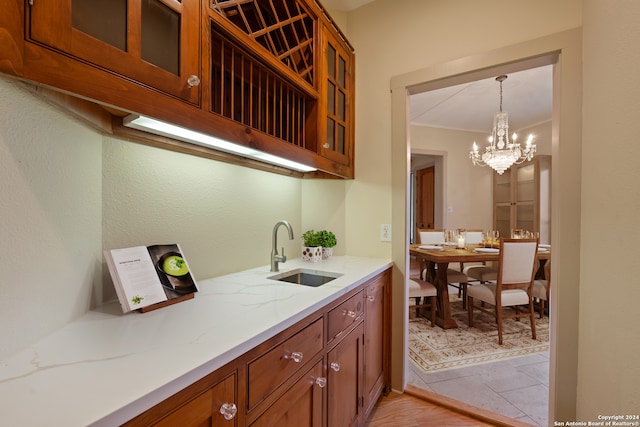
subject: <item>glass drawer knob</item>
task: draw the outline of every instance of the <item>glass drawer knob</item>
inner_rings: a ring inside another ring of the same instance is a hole
[[[237,406],[233,403],[223,403],[219,410],[220,414],[222,414],[226,420],[230,420],[234,418],[237,413]]]

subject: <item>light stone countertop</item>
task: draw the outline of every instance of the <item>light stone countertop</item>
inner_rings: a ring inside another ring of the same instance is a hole
[[[302,268],[342,273],[341,277],[316,288],[285,283],[267,279],[273,275],[266,266],[198,282],[199,290],[194,299],[142,314],[137,312],[123,314],[117,302],[105,305],[89,312],[66,326],[0,364],[0,424],[4,426],[115,426],[125,422],[236,358],[391,266],[392,262],[386,259],[340,256],[316,263],[310,263],[297,259],[280,264],[280,272]]]

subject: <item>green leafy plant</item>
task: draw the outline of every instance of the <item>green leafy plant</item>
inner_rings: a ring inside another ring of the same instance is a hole
[[[319,234],[312,229],[308,230],[301,235],[302,239],[304,243],[304,246],[309,247],[313,247],[322,246],[319,240]]]
[[[324,247],[325,248],[331,248],[337,245],[337,241],[334,233],[326,230],[323,230],[316,233],[320,246]]]

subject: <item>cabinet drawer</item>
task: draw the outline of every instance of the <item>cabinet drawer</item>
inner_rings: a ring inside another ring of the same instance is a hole
[[[329,342],[338,336],[346,330],[352,325],[361,319],[364,312],[363,295],[363,291],[362,290],[330,311],[328,315],[328,334],[327,341]]]
[[[291,376],[307,362],[323,349],[323,319],[320,318],[299,332],[279,344],[255,360],[248,364],[248,404],[251,409],[259,403],[273,391],[283,382]]]
[[[209,390],[194,399],[157,423],[152,426],[157,427],[169,427],[177,425],[190,426],[198,426],[210,420],[213,412],[212,390]]]

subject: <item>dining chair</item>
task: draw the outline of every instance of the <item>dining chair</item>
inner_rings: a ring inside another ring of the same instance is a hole
[[[535,272],[538,239],[501,239],[500,244],[500,260],[496,283],[477,284],[470,287],[467,291],[467,305],[469,326],[473,327],[474,322],[473,313],[475,308],[496,318],[499,344],[503,345],[502,328],[503,319],[529,317],[532,334],[532,339],[536,339],[535,320],[533,297],[533,285]],[[477,300],[494,306],[494,310],[473,304]],[[514,307],[514,313],[503,313],[503,307]],[[519,312],[519,306],[527,305],[527,312]]]
[[[546,310],[549,310],[550,291],[550,272],[551,262],[549,259],[545,264],[543,268],[545,278],[538,280],[534,280],[533,288],[532,295],[533,293],[534,302],[536,302],[539,310],[539,314],[540,318],[542,318]]]
[[[415,308],[417,317],[420,313],[420,308],[430,308],[430,315],[431,327],[435,326],[435,312],[437,301],[437,290],[435,286],[429,282],[419,279],[409,279],[408,282],[409,294],[409,298],[415,298],[415,304],[409,307]]]
[[[493,267],[487,266],[485,262],[480,263],[469,263],[461,264],[461,270],[468,278],[472,279],[469,284],[475,281],[482,283],[484,283],[497,280],[497,268]],[[483,243],[484,234],[482,230],[467,230],[467,244],[475,245]]]
[[[418,243],[423,244],[440,244],[444,243],[444,230],[440,229],[418,229]]]
[[[468,281],[468,277],[461,271],[451,268],[447,268],[447,276],[448,284],[458,289],[458,297],[463,299],[463,309],[466,304],[465,294]],[[434,244],[432,245],[444,243],[444,230],[440,229],[418,229],[418,234],[419,244]],[[426,269],[421,272],[421,280],[427,280],[427,274]]]

